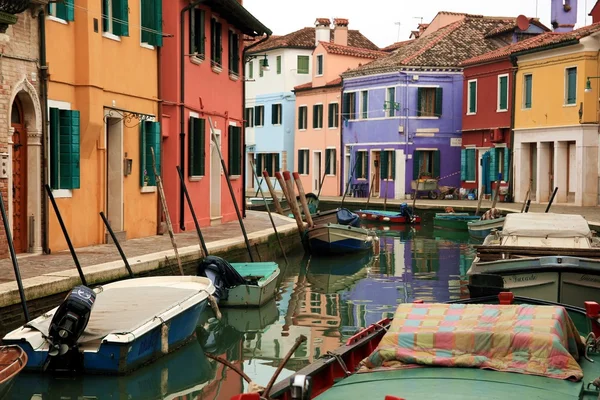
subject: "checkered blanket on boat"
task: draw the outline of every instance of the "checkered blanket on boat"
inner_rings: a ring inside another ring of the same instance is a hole
[[[504,305],[428,304],[402,304],[397,309],[391,326],[374,352],[362,362],[361,372],[393,368],[412,368],[420,366],[473,367],[565,379],[580,380],[584,375],[577,361],[584,348],[582,340],[573,322],[563,307],[555,306]]]

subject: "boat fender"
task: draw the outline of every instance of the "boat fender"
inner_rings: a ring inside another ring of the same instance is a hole
[[[218,300],[227,299],[228,290],[232,288],[250,283],[253,283],[247,281],[225,260],[216,256],[208,256],[199,263],[197,269],[197,276],[206,277],[210,279],[215,287],[214,297]]]
[[[304,375],[294,375],[290,380],[290,385],[291,399],[296,400],[307,400],[311,399],[311,377]]]

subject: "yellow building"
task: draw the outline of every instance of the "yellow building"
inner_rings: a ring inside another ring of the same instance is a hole
[[[160,171],[160,138],[157,46],[162,45],[161,20],[162,7],[161,0],[67,0],[48,5],[46,25],[48,74],[48,127],[46,160],[47,178],[75,247],[91,245],[106,242],[106,233],[98,212],[104,211],[114,231],[120,233],[121,238],[137,238],[156,234],[158,217],[157,198],[150,148],[154,148],[157,158],[157,167]],[[57,251],[67,247],[52,207],[48,205],[46,237],[48,250]]]
[[[599,101],[599,80],[591,79],[588,89],[585,85],[589,77],[599,76],[600,25],[596,24],[563,34],[549,33],[533,40],[531,47],[513,55],[517,57],[517,69],[515,82],[514,155],[515,201],[523,201],[531,187],[531,201],[539,203],[548,202],[554,189],[559,188],[554,203],[568,203],[579,206],[593,206],[599,204],[598,193],[599,162],[598,153]]]

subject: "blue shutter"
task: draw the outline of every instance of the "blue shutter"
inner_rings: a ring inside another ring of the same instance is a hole
[[[489,178],[491,184],[497,180],[498,171],[497,160],[496,150],[497,149],[493,148],[489,150],[490,156]]]
[[[60,151],[59,180],[59,188],[66,189],[76,189],[80,188],[80,112],[75,110],[60,110],[60,137],[59,141]]]
[[[460,169],[461,177],[461,181],[466,181],[467,179],[467,150],[465,149],[461,149],[461,171]]]
[[[509,147],[505,147],[504,150],[504,170],[505,172],[504,181],[508,182],[510,179],[510,159],[511,155]]]
[[[469,181],[475,181],[476,171],[476,149],[467,149],[467,155],[466,153],[467,161],[467,174],[466,179]]]

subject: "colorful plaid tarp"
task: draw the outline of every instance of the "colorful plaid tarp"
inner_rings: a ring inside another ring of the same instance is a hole
[[[556,306],[502,305],[432,304],[403,304],[398,307],[391,326],[374,352],[362,362],[361,372],[368,372],[374,369],[401,368],[413,368],[419,366],[472,367],[566,379],[581,380],[583,372],[577,361],[584,346],[576,327],[564,308]]]

